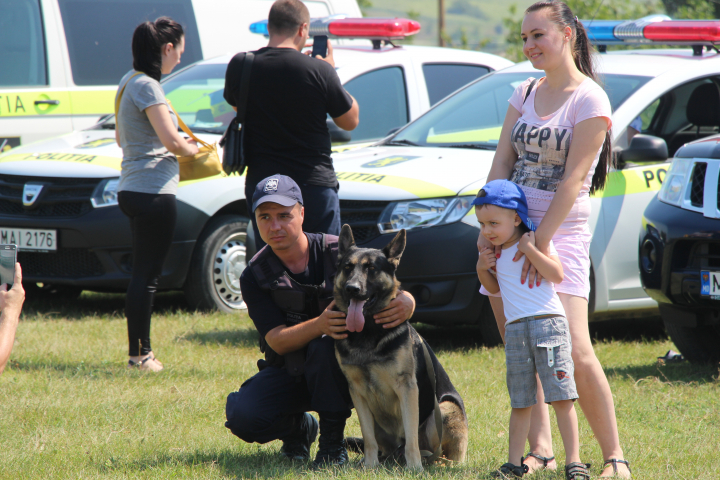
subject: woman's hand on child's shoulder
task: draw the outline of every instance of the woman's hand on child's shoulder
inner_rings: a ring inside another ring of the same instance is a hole
[[[495,254],[494,249],[484,247],[479,253],[479,258],[477,264],[476,270],[481,271],[495,270],[496,263],[497,259]]]
[[[535,247],[535,235],[533,231],[525,233],[520,239],[518,246],[518,250],[523,253],[526,254],[533,248]]]

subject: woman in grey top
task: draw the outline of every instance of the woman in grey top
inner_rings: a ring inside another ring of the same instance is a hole
[[[153,354],[150,342],[150,324],[153,300],[164,261],[172,243],[176,219],[176,194],[179,177],[179,169],[176,156],[192,155],[198,152],[197,144],[179,136],[177,118],[168,104],[159,81],[162,74],[169,74],[179,62],[184,49],[184,32],[182,26],[167,17],[160,17],[154,22],[145,22],[136,28],[132,39],[133,69],[124,76],[120,83],[120,89],[125,85],[116,120],[116,139],[123,151],[122,171],[118,187],[118,200],[120,208],[129,219],[132,232],[132,250],[133,254],[132,277],[127,293],[125,311],[128,325],[129,347],[128,367],[137,367],[144,370],[160,371],[163,367]]]

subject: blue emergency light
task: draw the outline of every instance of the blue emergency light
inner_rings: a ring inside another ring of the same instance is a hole
[[[652,15],[636,20],[583,20],[582,22],[588,32],[588,36],[592,43],[600,45],[643,44],[691,45],[696,46],[720,44],[720,20],[673,20],[665,15]]]

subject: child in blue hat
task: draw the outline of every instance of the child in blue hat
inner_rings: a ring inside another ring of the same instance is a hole
[[[483,236],[495,246],[502,246],[502,255],[497,259],[494,249],[484,248],[479,254],[477,271],[480,282],[491,293],[501,292],[506,319],[505,341],[507,384],[512,406],[509,431],[509,461],[494,473],[501,478],[522,477],[528,470],[524,463],[523,452],[529,431],[532,406],[536,404],[536,372],[540,379],[545,395],[545,401],[554,407],[566,454],[566,478],[581,478],[588,473],[586,466],[580,462],[578,423],[573,401],[578,398],[575,385],[569,328],[563,307],[553,285],[563,280],[563,268],[551,241],[547,255],[536,248],[534,234],[535,226],[528,215],[528,205],[523,191],[515,184],[506,180],[496,180],[484,185],[473,202]],[[518,250],[529,259],[543,278],[539,286],[529,288],[520,282],[523,262],[514,262],[513,258]]]

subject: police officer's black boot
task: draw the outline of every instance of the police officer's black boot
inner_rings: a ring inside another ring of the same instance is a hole
[[[349,412],[318,412],[320,420],[320,427],[319,448],[315,459],[312,465],[313,469],[336,466],[339,467],[348,464],[348,456],[344,440],[344,432],[346,420]]]
[[[281,450],[281,454],[285,457],[293,461],[304,462],[308,461],[310,457],[310,450],[311,444],[315,441],[318,431],[318,424],[314,417],[308,413],[304,413],[300,419],[296,424],[293,433],[289,436],[282,439],[283,443]]]

